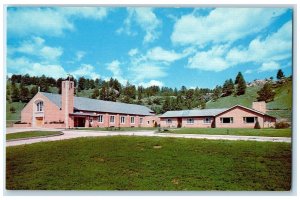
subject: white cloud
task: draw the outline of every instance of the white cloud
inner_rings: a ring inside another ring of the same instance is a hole
[[[55,78],[66,77],[67,73],[62,66],[58,65],[36,63],[29,60],[26,58],[22,57],[20,58],[13,58],[15,59],[8,58],[7,61],[7,68],[12,70],[13,73],[18,74],[28,74],[32,76],[41,76],[43,75]]]
[[[253,62],[255,67],[261,65],[261,68],[257,71],[266,71],[270,69],[270,63],[273,63],[272,67],[275,67],[274,63],[285,60],[291,58],[292,54],[292,25],[291,21],[289,21],[272,34],[263,39],[259,37],[256,38],[251,41],[248,46],[244,47],[241,46],[237,47],[230,48],[230,45],[226,44],[227,45],[216,44],[206,51],[197,52],[194,56],[189,58],[187,67],[190,68],[197,69],[205,71],[212,71],[219,72],[234,66],[245,63],[249,62]],[[246,72],[250,74],[250,71]]]
[[[277,63],[272,61],[272,62],[263,63],[262,65],[258,70],[259,72],[272,71],[280,69],[280,65]]]
[[[81,76],[83,76],[94,79],[99,78],[100,78],[100,75],[95,72],[95,68],[91,65],[85,64],[83,64],[77,68],[72,71],[66,71],[61,65],[57,64],[49,64],[34,62],[24,57],[20,57],[22,58],[8,58],[7,61],[7,67],[12,73],[17,74],[28,74],[32,76],[41,76],[43,75],[55,78],[66,77],[68,73],[78,78]]]
[[[82,51],[77,51],[76,54],[76,59],[77,61],[81,61],[81,59],[85,56],[86,52]]]
[[[233,62],[237,62],[241,61],[248,62],[261,62],[259,63],[265,62],[278,61],[286,59],[291,57],[292,53],[292,22],[290,21],[285,24],[276,32],[269,36],[264,39],[258,37],[251,41],[247,48],[234,48],[227,54],[227,59]]]
[[[7,28],[9,34],[15,34],[19,36],[33,35],[45,35],[58,36],[62,35],[64,31],[69,30],[74,30],[73,19],[80,18],[85,18],[89,19],[100,20],[107,16],[107,8],[81,7],[67,7],[45,8],[39,8],[35,7],[31,8],[27,7],[20,7],[18,8],[8,8],[7,17]]]
[[[17,47],[10,47],[9,46],[8,51],[12,51],[8,54],[21,53],[27,55],[37,56],[38,58],[43,59],[44,62],[50,62],[52,63],[57,61],[63,53],[63,49],[60,47],[53,47],[47,46],[45,45],[45,41],[43,38],[39,37],[32,37],[32,39],[30,40],[24,41]]]
[[[124,26],[117,30],[117,33],[127,33],[125,34],[130,35],[132,36],[137,34],[131,30],[132,22],[136,23],[138,25],[145,31],[144,42],[146,43],[151,42],[158,38],[159,34],[158,35],[157,29],[161,24],[161,22],[156,16],[152,8],[144,7],[142,7],[138,8],[128,8],[128,15],[126,19],[124,21]]]
[[[163,82],[156,80],[151,80],[148,82],[141,82],[136,85],[146,87],[154,86],[157,86],[162,87],[164,85]]]
[[[245,74],[249,74],[253,73],[253,70],[249,69],[245,71]]]
[[[227,50],[226,46],[220,45],[222,46],[214,46],[211,50],[207,51],[201,51],[197,53],[192,57],[188,59],[188,63],[187,68],[197,69],[205,71],[213,71],[217,72],[222,71],[230,67],[229,63],[224,59],[224,56]]]
[[[60,7],[58,8],[57,8],[59,12],[65,16],[70,16],[80,18],[84,18],[97,20],[101,20],[106,17],[108,13],[108,9],[104,7]]]
[[[127,80],[123,78],[122,73],[121,66],[120,68],[121,63],[117,60],[116,60],[112,61],[113,62],[107,64],[107,69],[112,72],[113,76],[111,77],[118,79],[118,81],[122,84],[126,84]]]
[[[91,65],[87,64],[83,64],[75,70],[74,71],[70,71],[70,74],[76,77],[77,78],[82,77],[80,76],[88,77],[93,79],[100,78],[100,75],[99,74],[95,72],[95,67]]]
[[[173,32],[171,36],[171,39],[173,43],[184,45],[196,44],[202,46],[206,45],[210,42],[214,43],[214,44],[227,42],[231,43],[248,35],[258,32],[269,25],[270,25],[274,18],[286,12],[286,8],[216,8],[210,12],[208,16],[196,16],[193,14],[184,15],[175,23]]]
[[[128,53],[129,56],[133,56],[137,54],[139,52],[137,48],[133,48],[135,49],[131,49]]]
[[[152,79],[159,78],[167,76],[167,73],[166,73],[164,68],[160,66],[158,66],[152,63],[140,63],[142,64],[135,65],[129,68],[130,73],[132,73],[134,83],[135,82],[137,82],[142,81],[146,79]]]
[[[184,56],[181,54],[179,54],[173,51],[168,51],[159,47],[155,47],[147,52],[147,57],[152,60],[161,61],[172,62],[176,60],[180,59]]]

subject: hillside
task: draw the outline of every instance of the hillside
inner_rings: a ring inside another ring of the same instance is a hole
[[[274,100],[274,101],[267,103],[267,107],[268,111],[267,113],[278,118],[283,118],[288,120],[291,121],[292,109],[292,81],[290,80],[282,84],[275,84],[274,86],[274,90],[276,94]],[[246,93],[244,95],[238,96],[233,96],[222,97],[215,101],[210,101],[206,103],[206,108],[227,108],[233,106],[237,104],[242,105],[247,107],[251,107],[254,100],[255,102],[258,95],[257,96],[257,91],[259,91],[261,87],[262,86],[250,86],[252,87],[247,87]]]

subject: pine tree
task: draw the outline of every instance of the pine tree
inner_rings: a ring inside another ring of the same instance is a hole
[[[224,96],[228,96],[232,94],[234,91],[234,85],[232,79],[228,79],[230,80],[226,80],[223,86],[222,91]]]
[[[33,98],[36,94],[38,91],[38,87],[37,86],[33,86],[30,90],[30,98]]]
[[[29,99],[29,89],[26,87],[21,83],[20,86],[20,100],[23,102],[27,102]]]
[[[100,89],[96,88],[93,90],[93,94],[92,94],[91,98],[95,99],[99,99],[98,98],[100,94],[99,90]]]
[[[285,77],[285,76],[282,70],[280,68],[277,73],[277,76],[276,76],[278,80],[279,80]]]
[[[102,100],[107,100],[107,88],[105,84],[103,84],[101,88],[100,96],[99,99]]]
[[[274,100],[275,94],[275,93],[272,89],[272,85],[268,82],[266,83],[265,83],[262,89],[257,92],[257,93],[259,96],[257,98],[258,101],[262,101],[269,102]]]
[[[237,90],[236,93],[238,96],[241,95],[245,94],[246,90],[246,83],[243,76],[241,72],[239,72],[236,78],[235,84],[236,82],[237,86]]]
[[[14,84],[12,84],[12,91],[11,98],[13,102],[18,102],[20,99],[20,92],[18,87]]]
[[[170,97],[166,97],[162,106],[162,111],[165,112],[169,111],[171,108],[171,106]]]
[[[222,87],[217,85],[215,88],[214,90],[213,88],[212,100],[215,101],[221,96],[222,92]]]

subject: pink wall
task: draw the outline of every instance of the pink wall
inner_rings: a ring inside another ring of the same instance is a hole
[[[177,118],[161,118],[160,121],[160,126],[164,128],[177,128],[178,126],[178,120]],[[167,123],[167,120],[170,119],[171,119],[171,123]]]
[[[41,93],[37,93],[23,109],[21,112],[21,122],[31,123],[33,128],[34,126],[35,128],[35,118],[38,117],[42,117],[44,118],[43,122],[49,124],[53,121],[60,121],[58,120],[64,121],[61,110],[47,98],[43,95]],[[35,109],[37,109],[36,103],[40,101],[43,101],[43,112],[39,112]]]
[[[204,121],[205,117],[190,117],[194,119],[194,123],[192,124],[188,123],[188,119],[190,118],[182,118],[182,127],[191,127],[206,128],[211,128],[211,124],[212,124],[213,117],[209,117],[211,118],[211,122],[209,123],[205,123]]]
[[[244,123],[243,118],[244,117],[257,117],[259,123],[262,129],[264,126],[264,116],[254,112],[248,110],[241,107],[236,107],[218,116],[216,116],[216,127],[219,128],[254,128],[255,124],[255,122],[253,123]],[[221,123],[221,121],[220,121],[222,117],[233,117],[233,123]]]

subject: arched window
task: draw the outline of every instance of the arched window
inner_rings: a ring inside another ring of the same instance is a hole
[[[37,111],[43,111],[43,102],[41,101],[36,104],[37,106]]]

